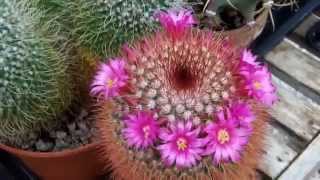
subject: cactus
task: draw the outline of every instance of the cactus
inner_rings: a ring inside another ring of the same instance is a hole
[[[241,51],[233,46],[225,39],[207,30],[203,30],[192,27],[196,22],[189,11],[173,11],[163,12],[157,16],[163,29],[130,45],[124,47],[121,56],[102,63],[93,81],[91,93],[100,100],[98,106],[99,110],[97,122],[101,135],[101,154],[106,160],[113,171],[115,179],[239,179],[250,179],[255,172],[262,147],[265,132],[267,117],[267,107],[272,105],[276,101],[275,89],[271,82],[271,76],[266,66],[256,62],[256,57],[247,50]]]
[[[67,108],[71,100],[71,92],[70,85],[66,71],[68,66],[63,55],[50,46],[51,40],[42,35],[42,30],[35,26],[39,20],[35,17],[36,12],[30,10],[26,10],[17,0],[0,0],[0,125],[0,137],[5,138],[14,138],[21,137],[28,132],[38,130],[41,128],[46,128],[53,120],[58,115]]]
[[[111,56],[117,54],[119,48],[123,43],[132,41],[140,36],[153,31],[156,25],[153,17],[155,12],[159,10],[164,10],[173,7],[179,7],[183,4],[181,0],[150,0],[146,1],[140,0],[93,0],[89,1],[85,0],[79,0],[71,5],[75,7],[76,11],[73,15],[75,29],[74,34],[75,39],[83,46],[88,48],[95,53],[102,56]]]

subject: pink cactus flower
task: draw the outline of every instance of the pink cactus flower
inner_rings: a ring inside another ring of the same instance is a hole
[[[199,138],[200,128],[194,129],[191,121],[187,121],[185,124],[183,121],[180,121],[174,125],[170,126],[170,129],[161,129],[159,137],[165,143],[158,146],[158,150],[160,151],[161,157],[163,161],[167,166],[176,165],[176,167],[183,168],[194,166],[201,159],[201,155],[203,152],[203,146],[205,146],[205,141]]]
[[[271,78],[271,74],[268,70],[266,66],[262,66],[260,67],[255,69],[255,71],[251,73],[247,71],[242,71],[241,73],[245,78],[245,88],[248,92],[248,95],[260,101],[266,105],[271,106],[277,99],[276,91],[274,86],[272,85]]]
[[[239,120],[240,125],[243,126],[251,127],[251,121],[252,123],[255,119],[255,116],[251,109],[250,105],[245,102],[237,101],[236,102],[232,102],[229,108],[231,114],[235,119]]]
[[[239,123],[229,112],[226,118],[223,111],[217,112],[217,120],[211,123],[206,126],[205,131],[208,135],[206,138],[208,142],[207,147],[204,153],[206,155],[212,155],[213,161],[214,164],[218,164],[222,162],[236,162],[241,158],[241,153],[244,149],[244,146],[248,143],[249,137],[251,133],[250,129],[245,127],[239,127]]]
[[[121,59],[113,59],[106,63],[101,64],[92,84],[91,85],[91,95],[99,97],[103,97],[105,99],[119,95],[119,93],[120,89],[126,85],[128,78],[128,76],[125,69],[125,61]]]
[[[168,33],[172,35],[172,37],[177,38],[181,37],[184,33],[186,29],[191,27],[195,24],[197,24],[196,20],[195,19],[192,14],[192,11],[190,10],[183,9],[177,10],[173,10],[173,9],[166,12],[161,11],[156,13],[156,17],[160,22],[163,27]]]
[[[144,149],[154,144],[158,136],[159,130],[159,126],[155,118],[153,113],[144,111],[140,111],[134,114],[130,114],[126,117],[124,118],[124,122],[126,127],[122,131],[124,138],[127,142],[130,147],[133,147],[137,149]]]
[[[247,49],[243,50],[242,54],[241,61],[253,66],[258,66],[258,63],[256,62],[257,56],[253,55],[251,51]]]

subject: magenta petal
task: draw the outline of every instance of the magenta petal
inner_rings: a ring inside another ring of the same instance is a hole
[[[187,163],[186,165],[186,160],[184,156],[184,154],[179,154],[176,158],[176,165],[179,167],[184,167],[189,165]]]
[[[254,66],[258,66],[258,62],[257,64],[256,59],[257,57],[253,55],[251,51],[247,49],[245,49],[242,54],[242,61]]]
[[[203,152],[201,148],[205,145],[204,140],[198,137],[199,132],[198,128],[194,129],[190,121],[184,122],[179,120],[177,124],[171,125],[169,129],[161,129],[160,138],[164,144],[158,146],[161,156],[164,162],[169,161],[167,164],[173,165],[174,164],[178,167],[190,167],[196,164],[196,162],[200,160]],[[170,160],[168,158],[170,154]]]
[[[99,97],[104,97],[102,98],[107,99],[118,95],[121,87],[125,86],[127,82],[128,78],[128,76],[125,71],[125,64],[124,60],[120,59],[113,59],[115,60],[110,60],[108,64],[104,63],[100,65],[99,69],[94,78],[94,80],[91,85],[91,89],[90,91],[91,95]]]
[[[155,119],[154,118],[152,113],[141,111],[140,111],[134,114],[129,114],[129,115],[125,117],[124,122],[126,126],[127,127],[122,130],[125,139],[128,143],[128,145],[132,146],[138,149],[145,148],[149,147],[151,145],[155,142],[158,137],[159,131],[159,127]]]
[[[182,9],[172,9],[166,12],[162,11],[156,13],[155,16],[160,22],[160,23],[167,32],[174,38],[180,38],[188,28],[192,27],[193,25],[197,23],[193,16],[191,11],[190,10]]]
[[[271,74],[266,66],[259,66],[249,69],[251,70],[243,68],[240,73],[244,78],[246,83],[244,88],[248,91],[248,95],[263,103],[267,105],[271,105],[275,102],[276,98],[275,88],[272,84],[271,79]]]
[[[250,127],[239,127],[239,120],[234,116],[240,114],[247,115],[251,113],[242,110],[243,105],[237,106],[239,104],[234,104],[233,109],[229,110],[228,108],[223,111],[218,112],[216,121],[208,124],[204,131],[209,135],[205,138],[207,142],[206,149],[202,154],[208,155],[212,154],[213,162],[216,164],[223,162],[233,161],[234,162],[240,159],[239,151],[242,151],[244,146],[248,143],[249,136],[251,135]],[[227,116],[224,116],[224,111],[226,111]]]

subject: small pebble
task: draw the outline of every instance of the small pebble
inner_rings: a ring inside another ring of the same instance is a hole
[[[68,129],[70,132],[74,132],[76,128],[76,124],[73,122],[67,125]]]
[[[46,132],[45,131],[39,132],[34,132],[30,133],[23,139],[0,139],[0,143],[11,145],[18,148],[29,151],[41,152],[45,152],[60,151],[67,149],[74,148],[90,143],[91,137],[97,134],[97,129],[92,122],[87,120],[89,114],[87,110],[82,110],[76,117],[72,117],[67,114],[61,117],[62,123],[57,124],[56,127],[52,127],[50,131]]]
[[[46,143],[40,139],[40,140],[37,141],[36,145],[36,149],[39,151],[49,151],[53,146],[53,144],[51,143]]]
[[[63,149],[69,147],[69,146],[64,140],[56,139],[55,144],[57,149]]]
[[[67,133],[62,131],[57,131],[56,133],[56,137],[59,139],[64,139],[67,135]]]
[[[32,131],[29,135],[29,139],[34,140],[38,139],[37,138],[37,134],[33,132]]]
[[[86,110],[82,110],[78,117],[77,118],[77,119],[82,120],[86,117],[88,116],[88,112]]]
[[[88,128],[85,122],[79,122],[78,125],[79,129],[85,132],[88,132]]]
[[[56,132],[54,131],[50,131],[49,134],[50,137],[52,138],[56,138]],[[39,138],[38,136],[37,138]]]

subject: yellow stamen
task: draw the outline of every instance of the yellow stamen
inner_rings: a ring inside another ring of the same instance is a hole
[[[106,81],[108,82],[106,83],[107,85],[107,87],[111,88],[113,86],[114,82],[114,81],[110,79]]]
[[[188,147],[186,139],[182,138],[178,138],[177,143],[176,141],[178,148],[178,150],[182,150],[183,151]]]
[[[146,138],[148,138],[150,134],[150,126],[144,126],[142,130],[143,130],[144,136]]]
[[[257,89],[261,89],[262,88],[262,84],[260,82],[256,81],[253,83],[254,88]]]
[[[224,129],[222,129],[218,131],[218,140],[220,144],[225,144],[223,143],[229,142],[230,138],[230,137],[229,133]]]

